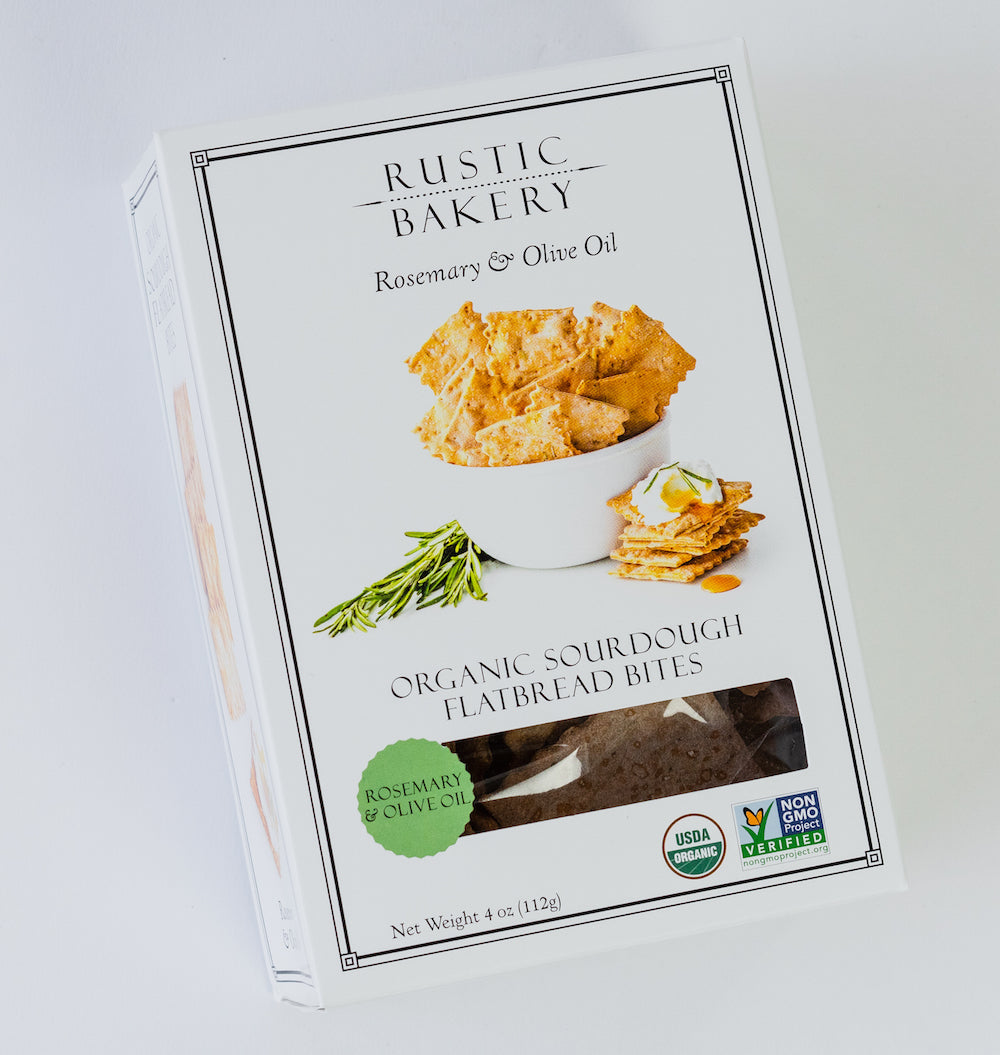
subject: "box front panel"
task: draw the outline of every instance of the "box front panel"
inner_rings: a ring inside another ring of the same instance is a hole
[[[864,687],[845,661],[835,544],[815,511],[827,503],[821,468],[808,448],[814,431],[770,213],[745,72],[729,48],[725,65],[631,75],[626,65],[604,79],[563,74],[560,91],[528,92],[282,139],[207,144],[191,156],[240,418],[290,675],[291,703],[308,728],[303,755],[317,783],[339,954],[347,971],[649,910],[666,933],[674,907],[867,869],[881,864],[881,841],[855,722]],[[342,600],[377,595],[412,589],[421,571],[385,578],[409,560],[430,561],[436,541],[468,556],[466,534],[418,539],[456,522],[483,551],[473,577],[487,597],[403,611],[366,632],[318,633],[313,624]],[[690,531],[635,506],[639,496],[717,478],[727,482],[676,516],[692,516]],[[591,548],[611,514],[611,541]]]

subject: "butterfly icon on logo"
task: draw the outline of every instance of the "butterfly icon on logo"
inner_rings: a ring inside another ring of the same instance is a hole
[[[760,807],[754,812],[747,806],[743,807],[746,823],[743,827],[756,844],[766,840],[765,832],[768,818],[774,804],[772,800],[766,808]]]

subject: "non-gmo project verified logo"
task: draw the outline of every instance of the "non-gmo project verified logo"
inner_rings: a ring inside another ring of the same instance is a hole
[[[734,806],[734,814],[740,845],[742,868],[747,870],[829,854],[826,835],[818,791],[814,789],[789,795],[757,800]]]

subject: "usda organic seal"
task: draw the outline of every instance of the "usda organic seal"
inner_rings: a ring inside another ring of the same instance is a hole
[[[674,821],[667,829],[663,839],[663,856],[668,866],[678,875],[688,879],[698,879],[710,875],[719,868],[725,856],[726,844],[725,836],[720,826],[708,816],[700,814],[687,814]]]
[[[372,757],[361,778],[358,790],[358,808],[363,823],[376,842],[396,854],[408,857],[423,857],[433,855],[454,844],[462,833],[472,812],[474,798],[472,780],[465,766],[452,751],[438,743],[422,739],[410,739],[387,746]]]

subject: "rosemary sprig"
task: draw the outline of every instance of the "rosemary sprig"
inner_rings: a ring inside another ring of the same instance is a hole
[[[397,616],[415,596],[418,610],[430,606],[457,605],[466,595],[484,601],[488,597],[481,586],[482,562],[489,559],[464,531],[457,521],[451,521],[438,529],[428,532],[413,531],[405,533],[406,537],[416,540],[416,545],[405,554],[409,560],[353,597],[338,604],[315,622],[313,631],[334,637],[348,630],[368,631],[380,620]]]

